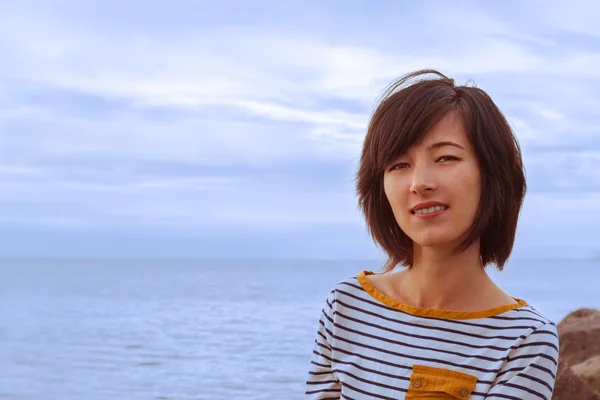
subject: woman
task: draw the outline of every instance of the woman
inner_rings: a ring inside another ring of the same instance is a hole
[[[525,301],[509,296],[490,279],[485,269],[490,263],[502,270],[512,250],[518,219],[526,188],[520,148],[504,116],[486,93],[477,87],[455,85],[453,80],[434,70],[424,70],[407,75],[388,89],[372,117],[364,143],[357,180],[359,202],[374,241],[388,254],[388,260],[381,273],[364,270],[356,276],[339,282],[329,293],[319,322],[306,389],[307,397],[316,399],[551,399],[557,368],[559,343],[555,325]]]

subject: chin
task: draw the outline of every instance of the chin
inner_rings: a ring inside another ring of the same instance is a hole
[[[444,247],[454,243],[459,239],[459,235],[439,234],[428,234],[426,235],[416,235],[412,239],[414,244],[423,247],[427,247],[431,248],[438,247]]]
[[[452,242],[446,241],[423,241],[419,242],[415,241],[413,243],[418,246],[424,248],[428,248],[432,249],[445,247],[446,246]]]

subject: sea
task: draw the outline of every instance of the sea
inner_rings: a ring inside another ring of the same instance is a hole
[[[304,387],[321,308],[330,289],[338,282],[363,270],[380,271],[381,260],[314,260],[92,261],[61,260],[0,261],[0,399],[113,400],[151,399],[156,400],[194,399],[211,400],[299,400],[304,398]],[[502,273],[489,268],[491,277],[509,294],[526,300],[556,323],[570,312],[581,307],[600,308],[600,260],[518,260],[509,262]]]

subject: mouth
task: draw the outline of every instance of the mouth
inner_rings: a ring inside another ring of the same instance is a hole
[[[432,217],[442,214],[447,211],[450,207],[443,205],[439,205],[434,206],[410,211],[415,216],[423,218]]]

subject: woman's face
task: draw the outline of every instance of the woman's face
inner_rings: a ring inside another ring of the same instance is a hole
[[[397,222],[406,235],[417,245],[428,247],[450,245],[455,246],[463,240],[475,217],[481,193],[481,175],[474,151],[470,143],[461,117],[456,112],[450,112],[434,126],[425,136],[423,141],[395,159],[385,170],[384,181],[384,190]]]

